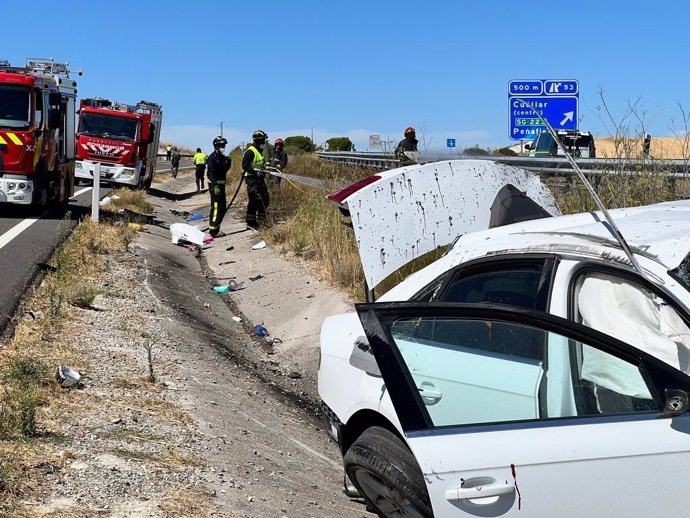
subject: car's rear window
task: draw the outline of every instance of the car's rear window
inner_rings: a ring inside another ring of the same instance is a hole
[[[537,309],[537,302],[543,267],[536,264],[501,270],[477,273],[477,274],[460,277],[452,281],[440,298],[444,302],[451,302],[474,303],[484,302],[511,305],[529,308]]]

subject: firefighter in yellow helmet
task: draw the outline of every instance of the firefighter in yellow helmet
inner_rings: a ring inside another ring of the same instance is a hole
[[[247,189],[248,199],[246,217],[246,222],[249,227],[256,229],[265,221],[267,209],[269,205],[269,194],[265,179],[266,172],[264,168],[266,162],[263,154],[268,136],[263,130],[257,130],[252,135],[253,143],[247,147],[242,160],[242,168]]]

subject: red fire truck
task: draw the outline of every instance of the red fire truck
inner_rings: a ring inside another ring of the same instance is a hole
[[[12,67],[7,60],[0,60],[0,202],[27,205],[45,206],[50,203],[67,204],[74,191],[74,127],[75,121],[76,81],[70,79],[67,63],[57,63],[50,59],[28,58],[24,67]]]
[[[143,188],[150,187],[155,170],[162,120],[162,110],[160,105],[144,100],[134,105],[124,104],[101,98],[81,99],[77,132],[76,163],[76,179],[93,180],[96,164],[100,164],[100,178],[102,182],[128,185]]]

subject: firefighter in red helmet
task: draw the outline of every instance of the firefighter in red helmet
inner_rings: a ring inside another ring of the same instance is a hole
[[[395,149],[395,155],[400,161],[400,165],[408,165],[415,162],[404,153],[407,151],[417,152],[418,141],[416,138],[416,133],[414,127],[407,127],[404,133],[404,138],[398,144]]]
[[[268,165],[276,169],[282,173],[288,162],[288,156],[284,148],[284,143],[283,139],[279,138],[275,140],[274,145],[269,151],[269,156]],[[271,182],[277,185],[280,184],[281,177],[271,175],[269,178]]]

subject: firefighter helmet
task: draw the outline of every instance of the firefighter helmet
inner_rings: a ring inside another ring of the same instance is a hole
[[[284,145],[284,143],[283,139],[279,138],[275,140],[275,146],[280,146]]]
[[[216,136],[218,137],[214,138],[213,143],[214,148],[218,148],[225,147],[227,144],[227,139],[221,136]]]
[[[413,127],[409,127],[405,129],[404,135],[406,138],[409,134],[410,135],[414,138],[416,133],[414,128]]]
[[[257,143],[263,144],[268,138],[268,137],[267,133],[262,130],[257,130],[253,133],[252,137],[253,141]]]

